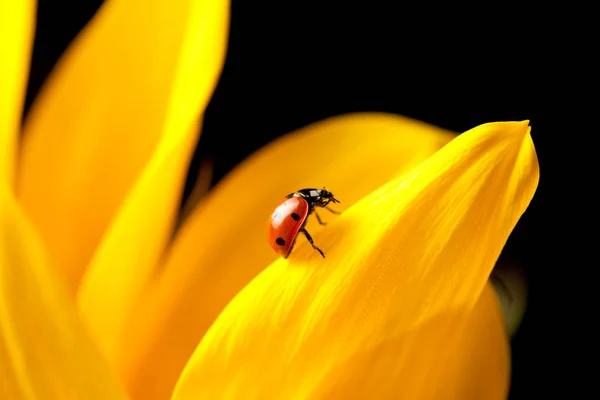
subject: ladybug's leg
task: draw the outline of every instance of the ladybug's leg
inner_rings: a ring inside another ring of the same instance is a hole
[[[315,209],[314,213],[319,223],[319,224],[324,225],[328,224],[327,223],[322,221],[320,217],[316,211]]]
[[[325,207],[323,207],[334,214],[340,215],[342,213],[338,211],[332,209],[327,206]]]
[[[302,231],[311,245],[316,250],[321,254],[324,259],[325,257],[325,256],[322,250],[317,247],[314,243],[312,238],[308,232],[304,229],[302,229]]]

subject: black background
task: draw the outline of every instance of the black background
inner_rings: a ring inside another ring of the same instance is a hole
[[[547,329],[540,316],[544,315],[545,279],[544,258],[549,250],[545,247],[543,222],[548,216],[544,182],[544,168],[550,152],[550,139],[558,133],[550,122],[551,116],[540,107],[544,97],[538,82],[544,68],[541,61],[543,47],[532,9],[503,2],[496,5],[449,6],[424,12],[405,4],[392,8],[382,1],[357,1],[342,5],[335,3],[234,1],[232,7],[230,38],[227,59],[220,82],[208,108],[199,147],[192,164],[190,178],[192,182],[201,157],[210,157],[215,163],[214,184],[246,156],[274,138],[312,122],[338,114],[357,111],[384,111],[401,114],[459,132],[486,122],[530,119],[541,170],[540,186],[532,203],[511,237],[502,256],[524,264],[529,282],[529,306],[520,330],[512,340],[513,360],[511,399],[538,397],[549,387],[541,371],[549,368],[545,338]],[[38,21],[26,107],[30,106],[33,97],[63,50],[94,13],[102,1],[72,2],[39,0]]]

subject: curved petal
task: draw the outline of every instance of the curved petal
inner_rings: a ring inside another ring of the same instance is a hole
[[[216,82],[217,72],[223,63],[227,33],[229,5],[227,1],[192,0],[179,13],[186,12],[184,45],[180,52],[163,135],[156,151],[118,213],[99,246],[82,280],[77,297],[80,311],[106,357],[112,362],[118,350],[117,342],[133,306],[152,275],[168,241],[171,237],[190,160],[197,140],[198,126],[194,123],[199,114],[204,112],[212,85]],[[172,3],[162,3],[168,9],[176,8]],[[211,86],[205,81],[210,78]]]
[[[32,0],[23,0],[21,1],[0,1],[0,52],[1,56],[0,61],[0,181],[6,181],[11,188],[14,184],[15,160],[17,139],[19,134],[22,109],[25,96],[25,91],[29,70],[29,61],[35,25],[34,21],[36,1]]]
[[[511,231],[532,198],[539,178],[538,165],[528,126],[525,122],[485,124],[459,136],[414,170],[376,190],[348,209],[338,219],[312,237],[328,255],[324,260],[305,242],[299,242],[289,259],[278,259],[250,283],[230,302],[207,332],[186,367],[175,391],[175,398],[223,398],[275,398],[299,391],[301,398],[335,382],[338,364],[371,348],[381,346],[389,338],[406,335],[438,317],[453,312],[470,312],[478,301],[499,254]],[[399,398],[411,398],[410,394],[427,382],[423,375],[438,373],[439,363],[423,365],[418,371],[406,366],[400,356],[395,362],[377,370],[377,377],[366,376],[362,382],[377,378],[382,390],[388,390]],[[458,317],[455,323],[442,323],[447,330],[439,332],[431,339],[460,338],[462,321]],[[411,347],[411,339],[395,346]],[[502,373],[489,379],[504,379],[506,374]],[[461,398],[459,392],[447,398]]]
[[[180,372],[202,336],[228,301],[258,273],[277,257],[266,241],[265,225],[274,205],[284,195],[299,188],[326,185],[343,201],[342,206],[350,205],[397,174],[404,172],[421,162],[449,141],[454,135],[444,130],[406,118],[378,113],[367,113],[341,116],[311,125],[272,143],[253,155],[227,177],[203,200],[183,226],[166,258],[164,275],[148,291],[128,321],[127,334],[123,345],[122,368],[131,392],[142,398],[149,399],[169,396]],[[290,162],[298,159],[305,154],[311,162]],[[317,232],[315,224],[311,221],[307,227]]]
[[[58,400],[67,399],[126,399],[125,393],[95,347],[77,316],[75,306],[54,266],[50,265],[41,241],[4,184],[1,188],[0,199],[0,390],[3,399],[23,400],[36,399]]]
[[[425,321],[406,333],[388,337],[356,354],[342,360],[323,377],[312,389],[310,384],[304,389],[309,389],[305,398],[338,399],[407,399],[504,400],[508,396],[510,364],[508,342],[497,298],[491,286],[487,284],[473,311],[451,310]],[[190,388],[189,396],[196,390]],[[181,392],[182,399],[188,397]]]
[[[226,19],[221,16],[227,6],[225,1],[188,0],[173,2],[157,0],[108,0],[72,44],[41,92],[26,123],[18,187],[19,199],[32,217],[58,266],[64,273],[70,289],[74,292],[85,269],[102,237],[123,201],[152,159],[161,157],[188,139],[182,137],[207,103],[221,68],[226,40]]]
[[[408,332],[391,334],[365,346],[359,352],[337,360],[329,360],[331,367],[320,376],[304,375],[305,379],[290,380],[284,388],[278,385],[262,384],[258,379],[256,385],[245,387],[244,398],[280,398],[284,392],[286,397],[297,399],[420,399],[477,400],[481,399],[498,400],[506,399],[508,390],[510,365],[508,344],[497,300],[492,289],[487,285],[473,311],[452,311],[441,314],[423,322]],[[237,399],[235,392],[228,393],[227,388],[235,385],[230,376],[214,384],[209,384],[207,391],[205,378],[194,376],[179,383],[173,400],[196,399],[207,393],[218,399]],[[282,373],[290,376],[305,372],[306,365],[300,361],[298,365],[286,366],[285,371],[278,374],[276,365],[268,363],[265,369],[252,371],[258,374],[265,374],[267,380],[286,380]],[[296,359],[303,358],[299,354]]]

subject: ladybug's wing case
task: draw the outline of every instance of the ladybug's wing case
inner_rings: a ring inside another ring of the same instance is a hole
[[[287,258],[293,247],[297,235],[307,219],[309,211],[308,203],[302,198],[298,197],[291,197],[286,199],[276,207],[272,214],[267,227],[268,240],[272,248],[282,257]]]

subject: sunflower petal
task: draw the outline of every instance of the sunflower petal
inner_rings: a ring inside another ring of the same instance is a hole
[[[187,28],[170,102],[163,137],[156,151],[138,181],[120,209],[94,256],[82,280],[77,299],[81,313],[106,357],[112,362],[118,350],[117,343],[134,304],[145,286],[152,276],[166,244],[171,237],[189,162],[197,140],[198,125],[194,123],[199,113],[203,113],[212,86],[205,81],[210,78],[215,83],[218,71],[223,61],[227,31],[228,1],[202,1],[189,1],[189,7],[182,7],[180,18],[186,17]],[[172,9],[174,4],[161,2],[165,8]]]
[[[29,61],[34,30],[35,6],[36,1],[30,0],[20,1],[0,1],[0,52],[1,56],[0,61],[0,180],[8,183],[11,188],[14,183],[14,168],[17,138],[19,134],[22,109],[29,69]]]
[[[4,183],[1,188],[0,199],[0,398],[13,400],[26,399],[99,399],[127,399],[124,391],[98,352],[77,316],[74,304],[55,269],[49,262],[41,241],[15,201]]]
[[[472,312],[453,311],[438,315],[406,333],[386,338],[374,346],[343,361],[322,380],[309,397],[327,399],[337,398],[388,399],[406,398],[411,399],[480,400],[505,400],[508,394],[510,366],[508,342],[497,297],[491,286],[487,284]],[[381,377],[387,377],[386,381],[382,381]]]
[[[26,124],[19,181],[19,198],[38,226],[53,258],[64,273],[70,289],[74,292],[86,267],[101,239],[125,198],[146,168],[156,168],[157,158],[165,158],[164,154],[178,149],[181,142],[193,145],[184,134],[188,132],[198,114],[207,104],[221,68],[226,42],[226,1],[183,0],[175,3],[158,0],[111,0],[105,2],[94,18],[71,45],[38,97]],[[149,214],[152,218],[161,219],[162,215]]]
[[[455,136],[450,132],[406,118],[378,113],[365,113],[337,117],[311,125],[276,141],[251,157],[227,177],[203,199],[182,228],[166,259],[164,276],[143,296],[144,300],[130,317],[123,346],[122,367],[131,392],[143,399],[164,398],[170,394],[180,372],[202,336],[228,301],[276,256],[266,242],[265,225],[275,203],[284,195],[299,188],[326,184],[343,200],[342,206],[350,205],[394,176],[406,171],[428,157]],[[310,163],[289,161],[298,159],[299,154],[310,154]],[[311,221],[308,229],[318,231]]]
[[[287,398],[302,399],[420,399],[475,400],[482,399],[497,400],[506,399],[509,379],[509,349],[497,300],[492,289],[487,285],[472,312],[450,312],[438,315],[407,332],[391,334],[365,346],[358,352],[338,360],[327,360],[332,366],[320,376],[305,375],[306,379],[290,380],[284,388],[278,385],[262,384],[258,379],[256,385],[245,387],[244,398],[279,398],[284,391]],[[207,385],[206,380],[214,377],[200,378],[194,374],[183,378],[172,398],[176,400],[195,399],[207,394],[220,399],[238,398],[235,391],[227,392],[227,388],[236,386],[236,381],[222,381]],[[273,372],[278,367],[251,371],[257,374],[272,374],[266,378],[285,381],[286,377]],[[296,365],[286,366],[285,374],[291,376],[299,372]],[[307,368],[302,364],[299,368]]]
[[[339,365],[373,348],[384,346],[388,338],[401,338],[395,346],[405,351],[412,346],[411,338],[428,322],[452,313],[471,313],[479,299],[498,256],[511,231],[533,196],[539,177],[537,161],[527,122],[484,124],[458,137],[410,173],[390,182],[356,203],[331,224],[312,237],[328,255],[324,260],[305,241],[298,243],[290,258],[277,260],[242,290],[228,305],[207,332],[184,370],[175,392],[175,399],[212,398],[215,393],[223,393],[218,398],[275,398],[297,393],[300,399],[336,382]],[[423,365],[417,371],[399,356],[396,363],[377,369],[378,376],[363,379],[376,379],[398,398],[407,398],[440,372],[438,363]],[[432,343],[421,343],[418,351],[446,337],[459,339],[464,322],[451,316],[450,322],[432,323]],[[506,372],[498,370],[486,384],[497,385],[505,380]],[[463,398],[459,392],[444,398]],[[446,368],[452,370],[454,361],[449,359]],[[448,358],[451,350],[447,349],[441,354]]]

